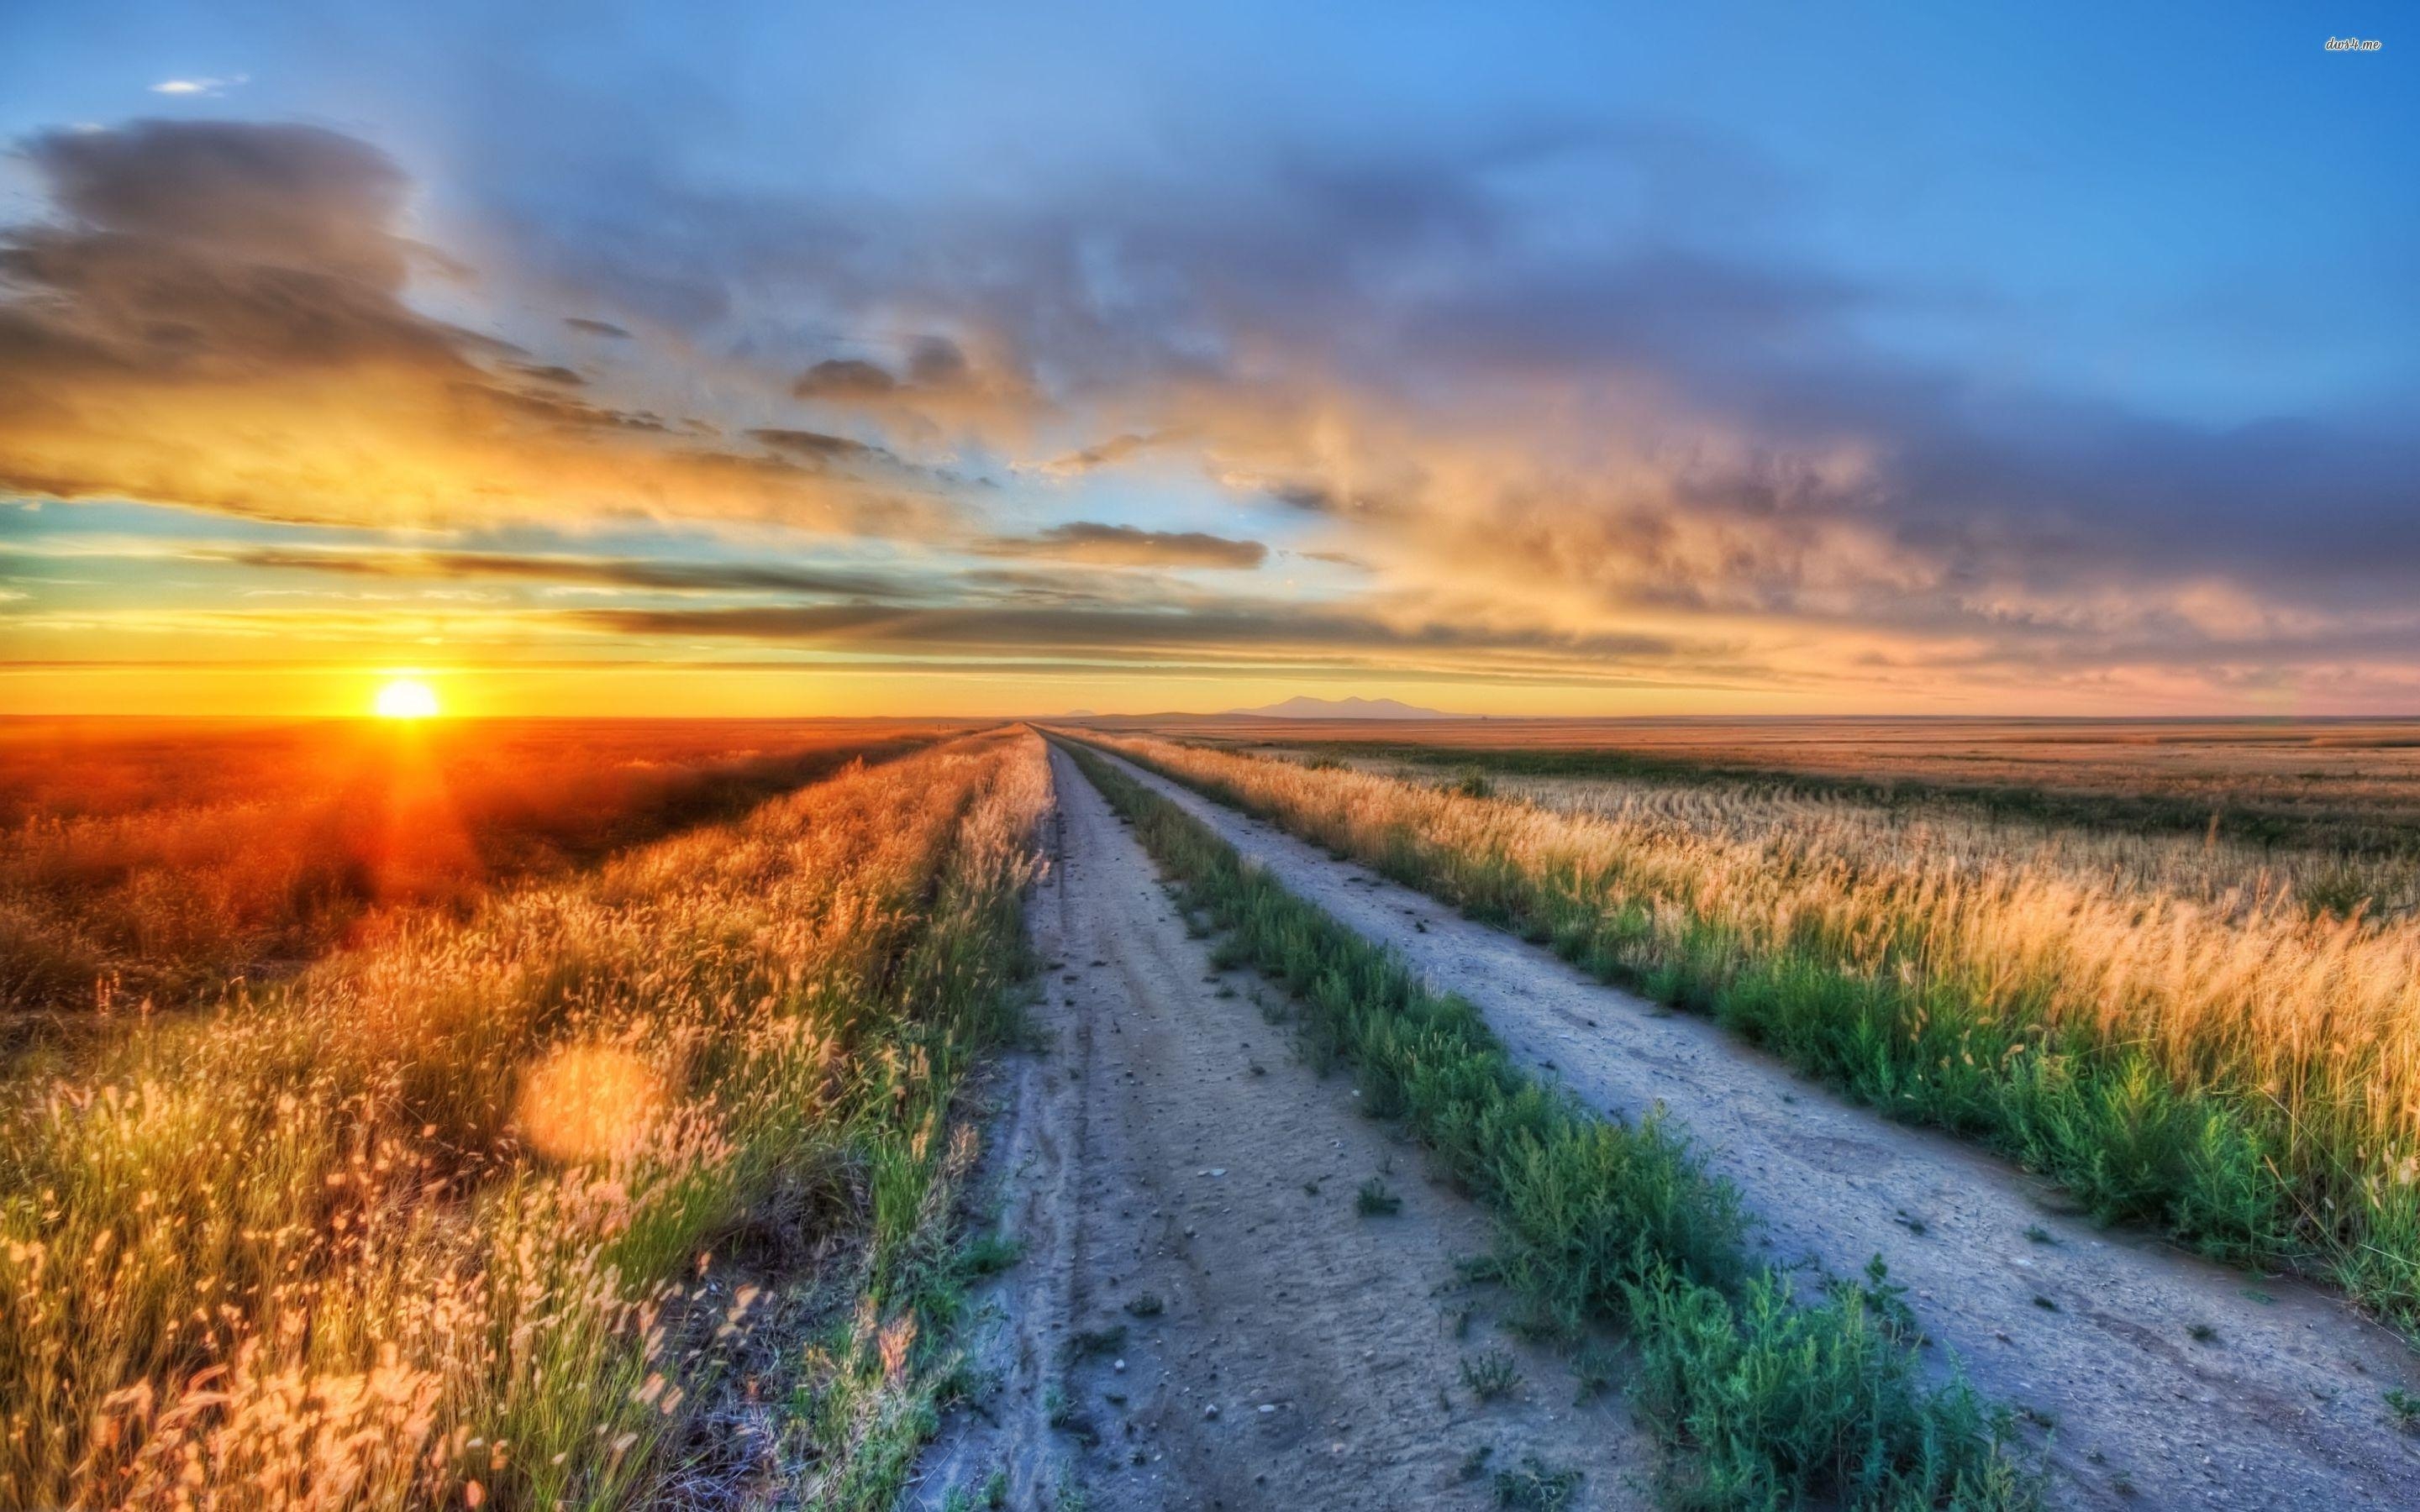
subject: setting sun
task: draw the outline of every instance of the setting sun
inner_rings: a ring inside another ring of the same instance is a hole
[[[380,687],[374,700],[374,712],[378,717],[399,719],[415,719],[434,717],[441,712],[435,691],[427,684],[413,678],[396,678]]]

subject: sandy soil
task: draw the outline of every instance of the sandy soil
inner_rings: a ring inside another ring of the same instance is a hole
[[[1496,1327],[1501,1298],[1461,1279],[1454,1262],[1488,1249],[1489,1223],[1476,1206],[1424,1180],[1419,1150],[1357,1110],[1349,1077],[1318,1078],[1293,1058],[1291,1030],[1264,1022],[1253,995],[1273,993],[1249,973],[1216,974],[1130,833],[1063,755],[1055,755],[1054,863],[1029,907],[1047,998],[1035,1011],[1044,1051],[1009,1057],[995,1081],[987,1176],[1026,1257],[985,1291],[977,1361],[993,1383],[952,1419],[920,1468],[919,1504],[934,1507],[1005,1468],[1011,1507],[1162,1508],[1493,1506],[1493,1476],[1526,1460],[1582,1473],[1577,1507],[1647,1506],[1656,1451],[1615,1396],[1575,1405],[1575,1381],[1562,1360]],[[1495,1350],[1510,1356],[1523,1380],[1509,1395],[1480,1401],[1461,1369]],[[1355,1196],[1373,1178],[1402,1198],[1399,1214],[1362,1216]]]
[[[2420,1392],[2420,1358],[2394,1335],[2311,1288],[2216,1267],[2140,1237],[2102,1230],[2067,1211],[2050,1188],[1948,1137],[1899,1126],[1847,1103],[1707,1024],[1597,982],[1555,957],[1128,764],[1127,771],[1203,820],[1287,887],[1370,937],[1397,948],[1433,985],[1468,995],[1522,1063],[1563,1079],[1588,1104],[1632,1117],[1661,1102],[1694,1136],[1712,1166],[1737,1182],[1774,1257],[1844,1275],[1884,1254],[1944,1364],[1954,1358],[1982,1392],[2029,1414],[2029,1433],[2048,1453],[2055,1503],[2072,1505],[2279,1508],[2420,1506],[2420,1439],[2394,1431],[2381,1396],[2391,1386]]]

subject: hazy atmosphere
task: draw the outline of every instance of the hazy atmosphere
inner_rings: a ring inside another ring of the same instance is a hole
[[[350,712],[366,697],[362,666],[421,668],[466,712],[967,713],[1233,707],[1296,692],[1385,694],[1472,713],[2345,713],[2405,711],[2420,694],[2420,448],[2408,419],[2420,405],[2420,96],[2398,54],[2327,52],[2307,13],[2272,5],[1964,13],[1721,7],[1668,15],[1586,7],[1125,8],[125,4],[11,6],[0,44],[0,634],[10,706],[55,712]]]

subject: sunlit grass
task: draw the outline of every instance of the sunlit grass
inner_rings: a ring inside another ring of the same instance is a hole
[[[895,753],[919,733],[909,728],[732,722],[566,721],[544,723],[341,721],[286,727],[185,727],[65,721],[0,724],[0,1016],[12,1011],[164,1008],[214,997],[231,977],[282,973],[338,944],[357,943],[396,908],[467,906],[491,887],[564,870],[700,820],[725,818],[863,754]]]
[[[2420,921],[2312,906],[2290,884],[2265,890],[2217,889],[2189,876],[2170,887],[2146,866],[2079,866],[2090,839],[2045,857],[2038,836],[1884,822],[1834,803],[1735,813],[1679,793],[1615,795],[1583,812],[1374,775],[1137,739],[1101,742],[1544,943],[1599,972],[1715,1017],[1894,1114],[1969,1133],[2057,1177],[2106,1214],[2151,1223],[2221,1256],[2304,1266],[2333,1278],[2408,1327],[2420,1322]]]
[[[841,1488],[893,1486],[949,1373],[935,1329],[953,1306],[948,1195],[973,1154],[951,1103],[968,1059],[999,1030],[1019,944],[1016,908],[1047,779],[1031,737],[973,742],[835,778],[747,817],[633,853],[591,876],[495,896],[463,922],[431,918],[214,1014],[128,1034],[72,1078],[9,1088],[0,1134],[0,1505],[326,1507],[423,1505],[599,1506],[716,1501],[741,1480],[785,1474],[807,1499],[854,1505]],[[767,1314],[799,1326],[833,1314],[824,1348],[760,1348]],[[750,1263],[769,1247],[796,1263]]]
[[[1227,932],[1218,957],[1268,972],[1291,990],[1290,1018],[1304,1057],[1314,1068],[1351,1067],[1367,1115],[1401,1120],[1440,1173],[1487,1204],[1495,1217],[1497,1246],[1484,1266],[1524,1302],[1524,1328],[1577,1342],[1597,1323],[1621,1327],[1640,1358],[1635,1400],[1674,1452],[1661,1477],[1670,1504],[1714,1508],[1823,1505],[2011,1511],[2040,1504],[2034,1476],[2014,1453],[2007,1425],[1957,1379],[1934,1383],[1878,1256],[1864,1284],[1840,1277],[1802,1301],[1788,1273],[1753,1257],[1734,1190],[1707,1174],[1684,1135],[1659,1116],[1635,1125],[1602,1117],[1519,1069],[1468,1001],[1430,990],[1403,961],[1289,892],[1177,806],[1080,748],[1075,758],[1180,887],[1182,903]],[[1504,1504],[1567,1504],[1576,1478],[1532,1460]],[[1466,1359],[1463,1384],[1481,1401],[1518,1383],[1506,1357]],[[1363,1217],[1381,1217],[1400,1204],[1373,1180],[1356,1199]]]

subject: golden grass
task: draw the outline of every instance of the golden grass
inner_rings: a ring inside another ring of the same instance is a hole
[[[214,996],[231,976],[285,971],[332,947],[372,937],[380,913],[400,906],[466,906],[492,886],[553,873],[701,820],[729,817],[865,752],[902,749],[937,727],[850,721],[340,721],[267,726],[193,721],[0,720],[0,1011],[178,1005]]]
[[[1380,725],[1348,720],[1154,719],[1151,733],[1223,744],[1245,742],[1265,747],[1415,746],[1435,753],[1510,751],[1571,759],[1609,755],[1676,766],[1782,774],[1867,783],[2027,790],[2077,797],[2148,796],[2232,816],[2255,812],[2393,823],[2420,818],[2420,719],[2318,719],[1763,718],[1668,717],[1633,719],[1522,718],[1420,720]]]
[[[2305,907],[2288,878],[2264,891],[2226,886],[2181,849],[2117,851],[2094,838],[1952,822],[1916,824],[1852,804],[1797,799],[1743,806],[1732,793],[1696,796],[1665,783],[1548,804],[1480,796],[1347,768],[1318,769],[1141,737],[1101,743],[1238,799],[1332,848],[1381,862],[1484,913],[1519,915],[1539,898],[1575,899],[1633,933],[1624,962],[1646,976],[1684,960],[1697,967],[1718,940],[1714,978],[1752,963],[1811,962],[1890,992],[1921,1033],[1924,1013],[1957,1011],[2025,1055],[2081,1045],[2140,1057],[2172,1090],[2205,1097],[2263,1135],[2259,1159],[2282,1191],[2297,1231],[2380,1305],[2408,1313],[2420,1294],[2420,920],[2347,917]]]
[[[877,768],[855,768],[747,816],[626,855],[595,873],[494,895],[461,922],[427,918],[216,1012],[130,1033],[73,1078],[8,1088],[0,1132],[0,1505],[100,1507],[599,1506],[717,1499],[741,1477],[789,1474],[805,1493],[886,1472],[901,1421],[935,1390],[902,1265],[941,1244],[950,1185],[972,1151],[947,1125],[955,1081],[996,1011],[1048,777],[1031,736],[962,742]],[[755,1283],[800,1278],[860,1304],[821,1353],[750,1354]],[[818,1263],[751,1276],[712,1251],[742,1233]],[[768,1404],[809,1393],[827,1429],[803,1450],[774,1434]]]

